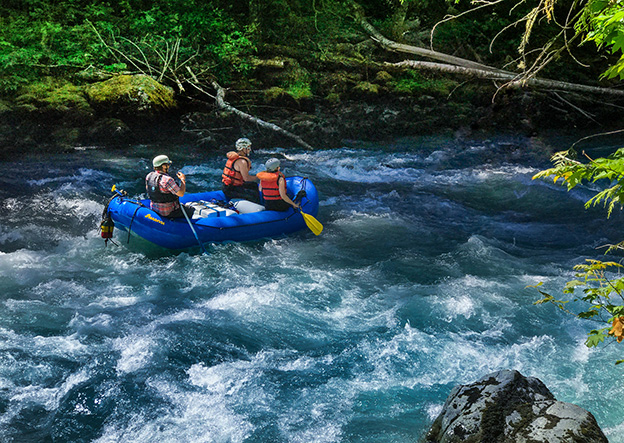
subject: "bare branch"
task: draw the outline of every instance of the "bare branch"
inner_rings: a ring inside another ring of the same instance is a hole
[[[583,141],[593,138],[603,136],[610,135],[619,134],[624,132],[624,129],[620,130],[618,130],[596,134],[595,134],[581,138],[571,145],[570,149],[573,149],[575,146]]]
[[[299,144],[307,149],[313,150],[314,148],[297,136],[272,123],[269,123],[245,113],[230,105],[224,100],[226,90],[213,80],[212,85],[217,91],[216,99],[217,105],[221,108],[231,112],[243,119],[254,123],[261,127],[274,131],[294,140]]]

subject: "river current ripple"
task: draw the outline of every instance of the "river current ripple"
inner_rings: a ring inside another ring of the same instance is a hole
[[[572,278],[572,266],[590,258],[604,258],[598,247],[622,240],[622,216],[618,213],[606,221],[603,208],[584,210],[583,205],[596,189],[591,185],[569,192],[550,181],[530,180],[549,161],[526,155],[533,141],[503,137],[491,140],[459,141],[441,138],[398,140],[388,144],[355,143],[340,149],[311,152],[278,148],[255,151],[253,173],[271,156],[280,156],[285,174],[308,176],[318,187],[321,199],[318,219],[326,228],[318,238],[306,231],[286,238],[210,246],[208,256],[195,251],[170,254],[116,231],[116,245],[105,246],[96,229],[112,183],[134,195],[144,192],[143,181],[153,156],[166,152],[187,176],[189,192],[218,188],[223,154],[176,147],[138,146],[130,152],[91,149],[3,163],[0,192],[0,440],[25,442],[418,442],[436,417],[453,385],[473,382],[489,372],[510,368],[541,379],[559,400],[574,403],[592,412],[612,443],[624,442],[624,389],[621,366],[614,365],[624,348],[614,343],[588,350],[583,343],[590,325],[549,306],[534,306],[540,294],[526,286],[544,282],[544,288],[558,295],[563,284]]]

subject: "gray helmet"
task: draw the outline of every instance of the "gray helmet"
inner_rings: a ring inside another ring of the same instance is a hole
[[[266,161],[265,166],[266,170],[269,172],[275,172],[280,166],[280,160],[276,158],[270,158],[270,159]]]
[[[238,151],[239,151],[243,149],[251,149],[251,141],[247,138],[241,138],[236,141],[235,146]]]
[[[162,166],[164,164],[170,164],[172,163],[168,157],[169,156],[163,155],[157,155],[153,160],[153,166],[154,168]]]

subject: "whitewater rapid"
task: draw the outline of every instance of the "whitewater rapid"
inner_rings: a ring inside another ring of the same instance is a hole
[[[454,385],[473,382],[489,372],[508,368],[541,379],[559,400],[574,403],[592,412],[612,443],[624,442],[624,405],[613,400],[624,396],[620,367],[613,364],[624,348],[614,343],[589,350],[584,344],[589,325],[550,306],[534,306],[539,294],[528,286],[543,282],[545,290],[556,292],[573,276],[572,267],[587,258],[602,258],[599,246],[620,240],[621,214],[607,221],[601,207],[587,211],[582,206],[595,189],[589,185],[570,192],[551,182],[530,179],[546,163],[521,154],[509,155],[511,145],[521,150],[531,141],[514,139],[462,141],[443,139],[402,139],[389,144],[355,143],[346,148],[311,152],[279,148],[254,151],[254,172],[267,157],[280,156],[285,174],[309,176],[322,196],[318,218],[326,229],[318,238],[306,231],[289,237],[241,244],[211,245],[207,256],[193,250],[175,255],[145,244],[117,230],[114,245],[105,246],[96,229],[112,184],[136,196],[144,192],[143,180],[153,156],[165,152],[187,176],[189,192],[218,188],[223,155],[187,148],[139,146],[127,152],[92,149],[3,163],[5,174],[1,182],[0,255],[0,439],[5,441],[174,442],[312,442],[417,441],[428,429]]]

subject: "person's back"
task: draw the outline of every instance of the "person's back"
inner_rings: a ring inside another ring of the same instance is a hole
[[[251,143],[247,138],[243,138],[236,141],[236,152],[231,151],[226,154],[227,160],[222,174],[223,192],[228,200],[235,198],[241,198],[257,202],[259,202],[259,195],[258,188],[256,183],[257,179],[256,175],[249,174],[252,166],[251,161],[248,157],[251,152]]]
[[[271,157],[265,164],[266,170],[258,173],[257,176],[260,180],[260,189],[264,201],[264,205],[267,210],[280,211],[286,211],[292,207],[296,209],[300,206],[293,202],[287,194],[285,175],[280,170],[280,160]]]
[[[176,218],[185,216],[182,212],[183,207],[190,218],[193,214],[194,209],[180,204],[179,198],[185,194],[186,188],[186,176],[182,173],[178,171],[177,176],[181,182],[179,186],[174,179],[169,173],[171,162],[166,155],[159,155],[153,159],[153,163],[154,171],[151,171],[146,177],[146,189],[150,202],[150,208],[161,216],[169,218]]]

